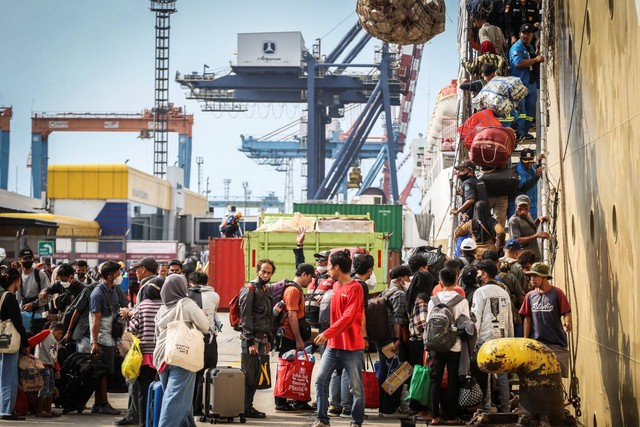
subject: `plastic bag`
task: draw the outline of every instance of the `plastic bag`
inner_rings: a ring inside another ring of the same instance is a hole
[[[121,371],[124,378],[128,380],[132,380],[138,377],[140,373],[140,369],[142,362],[143,358],[140,347],[140,341],[138,337],[133,337],[133,341],[131,347],[125,357],[123,362],[121,366]]]
[[[379,408],[380,404],[380,387],[376,375],[374,365],[371,359],[371,355],[367,354],[365,370],[363,372],[363,384],[365,399],[365,408]]]
[[[413,399],[414,400],[425,406],[430,407],[430,397],[431,375],[431,368],[428,366],[415,365],[409,389],[409,395],[407,396],[407,400]]]
[[[311,401],[310,390],[311,377],[314,363],[310,361],[310,357],[305,354],[303,358],[297,357],[292,362],[279,357],[278,364],[278,368],[276,384],[274,391],[274,396],[284,398],[300,401]]]

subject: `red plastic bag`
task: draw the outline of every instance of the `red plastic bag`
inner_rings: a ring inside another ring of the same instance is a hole
[[[368,356],[367,363],[363,372],[363,382],[365,402],[365,408],[373,408],[371,409],[379,408],[380,404],[380,389],[376,375],[374,370],[373,365],[370,354]]]
[[[285,359],[279,358],[278,363],[278,368],[276,384],[274,390],[274,396],[299,401],[310,401],[311,378],[314,362],[310,362],[306,354],[303,359],[296,357],[292,362]]]

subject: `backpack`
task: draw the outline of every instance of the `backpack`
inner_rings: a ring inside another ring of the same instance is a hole
[[[377,343],[381,343],[391,338],[388,321],[387,299],[397,292],[397,290],[391,292],[387,292],[380,295],[369,300],[366,312],[366,327],[369,340]]]
[[[411,252],[410,257],[417,254],[421,254],[426,257],[429,270],[436,278],[441,269],[444,268],[447,257],[442,251],[442,244],[437,247],[429,246],[421,246],[417,247]]]
[[[240,293],[242,292],[242,288],[239,293],[230,300],[229,305],[229,321],[232,328],[236,331],[242,332],[240,326],[241,318],[239,300]],[[252,292],[255,292],[254,282],[250,282],[243,287],[249,287]]]
[[[427,322],[424,334],[424,347],[430,351],[443,352],[449,351],[455,343],[458,335],[452,308],[465,299],[457,293],[456,296],[446,304],[441,302],[437,295],[430,297],[434,305],[429,314],[429,318]]]
[[[274,318],[274,333],[284,322],[284,320],[288,312],[286,308],[286,305],[283,299],[284,292],[287,287],[292,286],[297,288],[301,295],[301,300],[300,304],[302,305],[304,300],[304,293],[301,287],[293,281],[284,279],[274,284],[270,285],[272,302],[272,307]]]
[[[330,327],[330,321],[331,301],[332,297],[333,289],[328,289],[323,295],[320,304],[318,315],[319,329],[321,332],[324,331]]]

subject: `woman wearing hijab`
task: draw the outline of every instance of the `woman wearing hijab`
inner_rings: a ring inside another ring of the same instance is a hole
[[[407,305],[409,321],[409,331],[408,362],[413,366],[419,365],[423,366],[425,353],[423,335],[427,320],[428,304],[432,293],[436,283],[434,278],[430,273],[418,271],[413,277],[407,292]],[[416,421],[430,421],[428,406],[424,405],[413,399],[409,403],[411,411],[417,411]]]
[[[505,237],[505,231],[503,227],[490,213],[489,208],[486,202],[481,200],[475,202],[473,219],[462,224],[457,227],[454,233],[456,238],[471,234],[477,245],[475,256],[477,260],[482,260],[483,253],[493,249],[499,252],[504,243]]]
[[[141,300],[128,324],[128,330],[140,340],[140,347],[143,358],[140,373],[137,379],[139,390],[138,398],[139,418],[139,425],[144,427],[146,416],[146,408],[148,389],[151,383],[156,379],[157,371],[153,360],[153,356],[156,345],[155,328],[155,317],[159,310],[163,304],[160,293],[160,287],[153,283],[147,283],[141,291],[140,300]],[[124,419],[124,422],[132,421]]]
[[[196,427],[193,415],[193,396],[196,377],[196,373],[174,365],[165,364],[165,351],[167,331],[167,325],[176,320],[176,309],[180,304],[184,321],[189,326],[194,327],[202,332],[207,332],[209,328],[209,322],[205,314],[195,301],[188,298],[188,287],[186,278],[180,274],[174,274],[167,277],[161,289],[160,294],[163,304],[155,317],[155,330],[156,344],[153,356],[153,364],[157,368],[164,391],[160,418],[158,427]]]
[[[12,267],[0,273],[0,294],[2,295],[0,309],[0,320],[5,321],[10,319],[20,336],[20,349],[25,351],[28,346],[27,335],[22,323],[22,319],[20,307],[16,298],[15,293],[20,289],[22,282],[21,273]],[[23,420],[26,418],[17,416],[13,411],[16,402],[18,390],[18,361],[20,354],[20,350],[13,353],[0,353],[0,418],[3,420]]]

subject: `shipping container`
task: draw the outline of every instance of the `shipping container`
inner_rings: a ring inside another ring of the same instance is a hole
[[[304,40],[300,32],[268,32],[264,33],[238,33],[237,66],[244,67],[291,67],[300,68],[303,60],[306,49]]]
[[[304,244],[304,251],[306,262],[315,264],[314,254],[322,251],[344,247],[359,247],[368,251],[374,257],[374,270],[378,283],[373,292],[380,292],[386,288],[386,281],[388,269],[388,236],[384,233],[356,233],[307,231]],[[254,231],[246,234],[244,238],[244,245],[246,280],[255,279],[257,262],[261,259],[266,258],[273,260],[276,266],[276,270],[271,280],[272,284],[284,278],[293,279],[295,275],[295,259],[293,250],[296,246],[296,232],[270,232]]]
[[[381,232],[389,235],[389,250],[398,250],[402,249],[402,215],[403,209],[401,205],[381,205],[359,204],[338,204],[316,203],[294,203],[293,210],[311,218],[315,216],[325,217],[329,215],[339,214],[340,215],[369,215],[369,218],[374,221],[375,227],[375,232]]]
[[[209,241],[209,285],[213,286],[220,297],[220,303],[218,309],[226,311],[229,307],[229,302],[239,291],[245,285],[245,270],[244,257],[241,238],[211,238]]]

